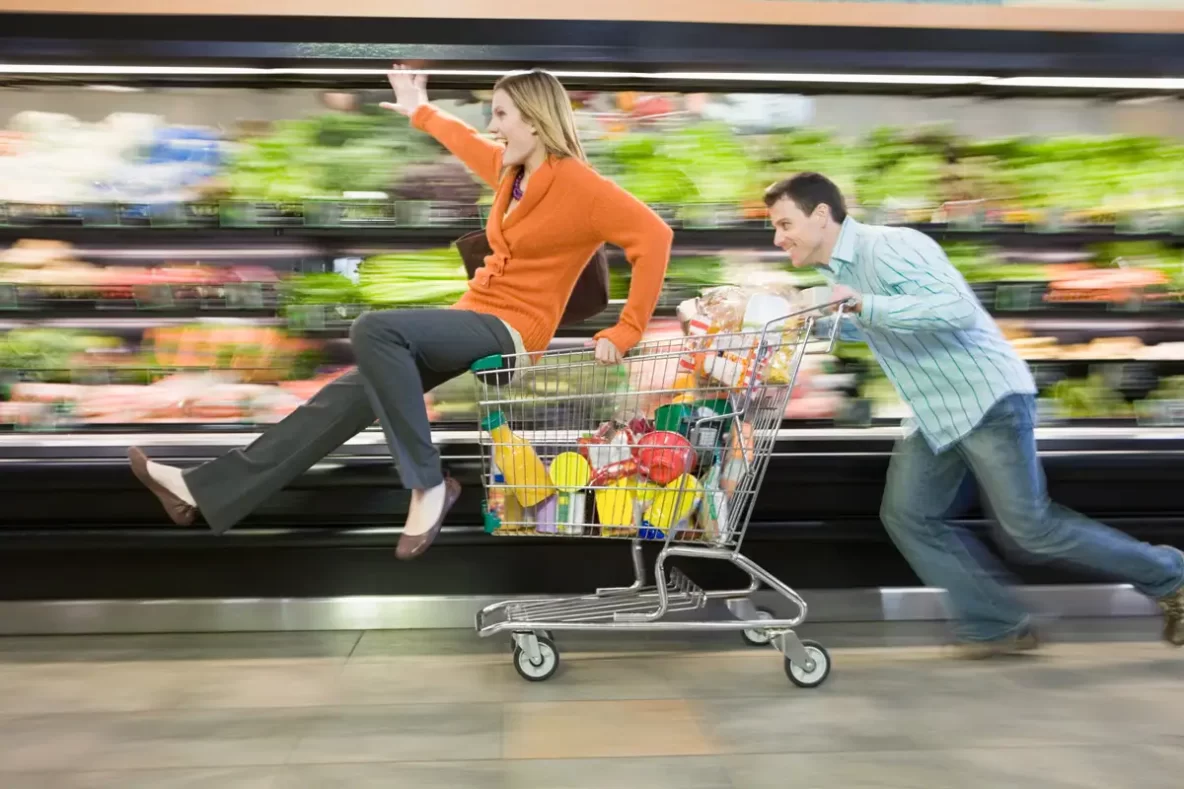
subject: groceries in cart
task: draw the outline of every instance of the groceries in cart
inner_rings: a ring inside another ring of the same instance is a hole
[[[749,387],[756,381],[763,380],[776,384],[788,383],[788,367],[792,354],[790,345],[782,340],[786,332],[797,327],[801,321],[785,318],[800,309],[799,292],[792,288],[751,290],[734,286],[725,286],[707,290],[697,298],[684,301],[676,310],[684,332],[690,340],[688,351],[679,364],[683,371],[701,379],[706,378],[723,386],[741,389]]]
[[[494,461],[504,477],[507,486],[523,507],[536,506],[548,498],[554,491],[548,472],[531,445],[526,441],[513,433],[507,423],[505,415],[499,411],[492,414],[483,421],[482,427],[494,441]]]
[[[508,384],[493,375],[502,365],[482,363],[477,370],[487,477],[486,530],[492,533],[585,536],[729,544],[736,539],[736,519],[747,517],[757,484],[759,445],[770,445],[789,397],[799,347],[805,340],[802,322],[788,317],[797,301],[796,292],[726,287],[711,289],[679,306],[682,336],[643,343],[627,357],[624,384],[612,390],[582,388],[578,382],[590,379],[595,363],[587,352],[547,353],[538,364],[515,365],[516,379]],[[574,385],[561,388],[544,385],[560,376]]]

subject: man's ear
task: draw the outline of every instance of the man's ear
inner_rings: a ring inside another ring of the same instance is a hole
[[[829,205],[825,203],[819,203],[815,208],[814,215],[822,221],[824,225],[828,224],[832,217],[831,214],[831,210]]]

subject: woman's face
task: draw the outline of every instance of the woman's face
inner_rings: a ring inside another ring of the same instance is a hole
[[[503,156],[503,165],[508,167],[519,166],[525,163],[541,144],[533,128],[522,116],[519,110],[506,92],[502,90],[494,91],[492,102],[492,115],[488,130],[507,147]]]

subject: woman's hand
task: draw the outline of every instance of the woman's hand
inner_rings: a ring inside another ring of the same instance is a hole
[[[595,358],[598,363],[605,365],[617,365],[623,362],[623,355],[614,343],[604,337],[596,341],[595,348]]]
[[[388,80],[395,94],[395,102],[384,102],[380,106],[385,109],[410,117],[420,105],[429,103],[426,88],[427,76],[423,74],[412,75],[407,67],[401,64],[395,64],[388,73]]]

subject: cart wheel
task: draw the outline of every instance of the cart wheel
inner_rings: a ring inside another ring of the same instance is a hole
[[[537,637],[540,656],[537,662],[532,662],[522,648],[516,647],[514,653],[514,666],[522,678],[531,682],[540,682],[545,681],[552,677],[558,669],[559,661],[559,652],[552,640],[545,637]]]
[[[772,638],[768,632],[762,629],[745,629],[741,634],[744,642],[750,646],[757,647],[762,647],[767,646],[771,643]],[[757,608],[756,610],[760,619],[770,620],[775,618],[771,610],[764,608]]]
[[[814,688],[822,684],[829,676],[831,665],[829,654],[823,646],[817,642],[805,640],[802,644],[810,658],[814,663],[813,669],[808,671],[803,666],[795,665],[787,656],[784,663],[786,675],[796,686],[804,688]]]

